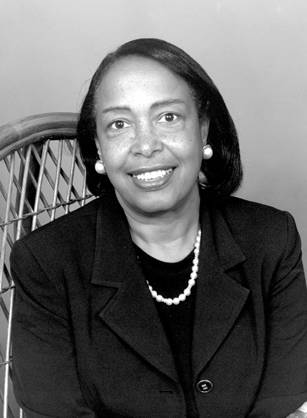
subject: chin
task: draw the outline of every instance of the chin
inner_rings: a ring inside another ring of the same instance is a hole
[[[157,201],[159,202],[154,201],[156,202],[151,202],[140,204],[136,207],[139,212],[148,215],[152,215],[152,216],[169,212],[175,209],[176,205],[175,205],[170,202],[165,202]]]
[[[156,216],[170,212],[176,211],[182,207],[186,206],[186,203],[192,199],[192,191],[189,193],[183,193],[183,190],[179,190],[167,188],[159,191],[123,194],[117,193],[117,196],[120,203],[124,210],[126,209],[130,211],[148,216]]]
[[[177,205],[177,200],[172,198],[170,195],[161,197],[157,195],[155,196],[147,196],[142,198],[137,201],[131,202],[129,206],[136,212],[141,213],[152,216],[164,213],[171,211],[175,209]]]

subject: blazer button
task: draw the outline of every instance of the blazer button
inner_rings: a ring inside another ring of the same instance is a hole
[[[196,383],[196,388],[198,391],[199,392],[203,394],[206,394],[212,391],[213,387],[213,383],[209,380],[208,379],[204,379],[199,381]]]

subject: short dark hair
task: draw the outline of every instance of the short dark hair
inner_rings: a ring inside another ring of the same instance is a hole
[[[206,115],[211,119],[207,141],[213,148],[213,158],[202,161],[202,169],[207,179],[205,190],[212,196],[227,196],[234,192],[239,186],[242,178],[242,170],[238,139],[234,124],[223,99],[217,88],[209,76],[197,62],[181,49],[163,40],[151,38],[143,38],[127,42],[105,57],[96,71],[92,79],[81,109],[77,130],[77,140],[79,144],[81,155],[87,171],[87,184],[89,191],[98,196],[106,189],[112,187],[107,175],[101,175],[96,173],[94,166],[98,158],[96,143],[96,128],[95,95],[104,75],[111,65],[123,57],[136,55],[152,59],[160,63],[186,81],[190,87],[196,101],[200,117]]]

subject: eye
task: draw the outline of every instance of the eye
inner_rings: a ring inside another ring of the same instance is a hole
[[[113,122],[110,125],[111,129],[118,130],[120,130],[128,127],[129,125],[128,123],[122,120],[117,120]]]
[[[171,112],[169,112],[164,114],[160,117],[159,121],[164,122],[170,123],[176,121],[178,119],[178,115],[175,114]]]

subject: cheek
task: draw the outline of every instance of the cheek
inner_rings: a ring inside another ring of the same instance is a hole
[[[178,140],[174,142],[173,147],[178,150],[176,151],[179,153],[183,156],[189,157],[193,159],[201,160],[202,158],[202,146],[203,146],[200,135],[196,132],[195,131],[191,131],[185,135]]]
[[[192,126],[188,127],[180,132],[177,132],[172,135],[168,135],[167,137],[167,141],[171,144],[180,148],[190,148],[196,150],[200,149],[201,145],[202,147],[202,142],[200,130],[196,127]]]
[[[117,167],[123,164],[127,158],[128,147],[122,142],[115,142],[111,143],[111,141],[103,141],[101,147],[101,151],[103,160],[107,169],[108,166],[111,170],[112,168],[113,167]]]

